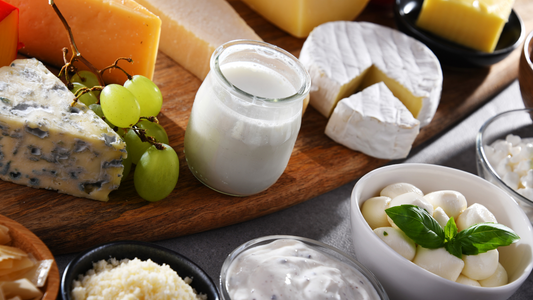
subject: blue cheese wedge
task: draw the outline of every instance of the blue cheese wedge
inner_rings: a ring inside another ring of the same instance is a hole
[[[420,121],[414,118],[409,111],[400,100],[396,98],[382,81],[365,89],[361,92],[340,100],[333,112],[326,126],[325,134],[335,141],[353,150],[381,159],[398,159],[405,158],[409,153],[413,143],[419,132]]]
[[[36,59],[17,59],[9,66],[0,68],[0,179],[31,187],[49,189],[79,197],[84,197],[107,202],[109,193],[119,187],[123,169],[122,161],[127,155],[124,141],[99,117],[81,102],[72,105],[74,96],[61,81]]]

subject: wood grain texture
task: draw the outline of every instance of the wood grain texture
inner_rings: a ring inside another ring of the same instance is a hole
[[[168,198],[156,203],[149,203],[136,196],[131,175],[121,187],[110,195],[111,201],[104,203],[25,187],[1,181],[2,201],[0,213],[20,222],[42,239],[55,254],[79,251],[103,242],[127,239],[150,241],[165,239],[213,229],[252,219],[284,209],[312,198],[345,184],[388,162],[350,150],[332,141],[323,134],[327,120],[310,106],[305,113],[301,130],[287,169],[275,185],[258,195],[240,198],[221,195],[209,189],[196,180],[188,169],[183,152],[184,135],[195,94],[201,82],[164,54],[159,52],[154,80],[164,95],[164,104],[159,120],[168,132],[171,144],[178,154],[180,161],[180,177],[176,188]],[[444,68],[444,83],[442,97],[438,110],[431,124],[422,129],[415,143],[415,147],[461,120],[504,88],[517,77],[519,52],[518,48],[512,55],[491,68],[465,69]],[[266,41],[281,47],[298,56],[304,40],[291,37],[263,19],[238,0],[230,0],[231,4],[257,33]],[[394,27],[393,15],[391,10],[369,6],[358,19]],[[526,24],[528,31],[533,29],[533,3],[529,0],[516,0],[515,9]]]
[[[22,225],[15,221],[4,216],[0,215],[0,224],[6,226],[9,230],[10,235],[12,240],[9,245],[21,249],[27,253],[31,253],[37,260],[53,259],[55,258],[45,244],[33,233]],[[59,273],[57,265],[54,260],[54,262],[49,273],[46,284],[41,290],[43,292],[43,296],[42,300],[55,300],[58,294],[59,288]]]

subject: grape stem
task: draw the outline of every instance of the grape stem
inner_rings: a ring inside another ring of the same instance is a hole
[[[89,88],[85,87],[81,88],[74,93],[75,97],[71,106],[74,106],[78,101],[80,97],[87,93],[94,91],[101,91],[103,88],[100,86],[94,86],[96,87]],[[97,99],[98,100],[96,104],[99,104],[101,100]]]
[[[105,83],[100,72],[86,59],[82,56],[77,47],[72,33],[71,29],[66,20],[56,5],[55,6],[54,0],[49,0],[49,4],[51,5],[65,27],[68,32],[68,36],[70,45],[74,53],[69,63],[66,59],[66,54],[69,50],[65,48],[63,49],[65,65],[61,68],[60,75],[64,70],[66,78],[68,76],[67,73],[68,70],[72,65],[74,61],[79,60],[89,68],[91,72],[96,73],[99,83],[104,87]]]
[[[117,59],[116,58],[115,62],[111,65],[102,69],[100,72],[104,73],[103,72],[108,69],[112,69],[114,68],[119,69],[124,72],[128,79],[129,80],[133,79],[131,78],[133,77],[129,74],[122,68],[118,66],[118,62],[121,60],[125,60],[128,62],[132,63],[133,61],[133,59],[131,58],[121,57]]]
[[[157,150],[163,150],[167,148],[161,143],[157,142],[157,141],[154,137],[146,135],[146,130],[138,127],[135,124],[134,126],[129,129],[133,130],[138,136],[142,142],[147,142],[155,146]],[[151,116],[149,117],[141,117],[140,120],[143,119],[147,120],[154,123],[159,123],[157,118],[155,116]]]

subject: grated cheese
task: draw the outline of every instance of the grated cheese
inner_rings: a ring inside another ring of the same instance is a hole
[[[73,285],[72,296],[74,300],[168,300],[172,299],[177,300],[191,300],[206,299],[205,295],[197,295],[193,288],[189,284],[192,280],[187,277],[183,280],[179,275],[166,264],[159,265],[150,260],[142,261],[137,258],[132,260],[126,259],[120,261],[114,258],[107,260],[103,260],[93,263],[93,269],[89,270],[85,275],[79,275],[78,280],[74,280]]]

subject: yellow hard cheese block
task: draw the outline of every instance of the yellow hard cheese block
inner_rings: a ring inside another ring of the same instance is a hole
[[[72,29],[77,46],[82,55],[99,69],[109,66],[119,57],[128,57],[133,59],[134,63],[121,62],[120,66],[133,75],[143,75],[151,79],[154,72],[160,34],[161,20],[156,16],[133,0],[54,0],[56,4]],[[67,47],[71,55],[67,32],[60,20],[47,0],[6,0],[20,9],[20,40],[25,46],[19,52],[57,67],[64,66],[62,48]],[[115,70],[110,73],[106,72],[104,79],[108,82],[123,84],[127,78],[120,70]]]
[[[352,20],[356,18],[367,5],[368,0],[331,0],[327,1],[321,0],[242,0],[251,8],[278,27],[296,37],[302,38],[307,37],[312,30],[317,26],[327,22],[341,20]]]
[[[245,22],[231,6],[224,0],[136,0],[142,5],[160,17],[163,23],[161,33],[160,50],[203,81],[209,70],[210,57],[216,48],[226,42],[237,39],[243,39],[262,40]]]
[[[496,46],[503,28],[511,12],[514,0],[425,0],[418,19],[416,25],[443,38],[473,49],[485,52],[493,52]]]

